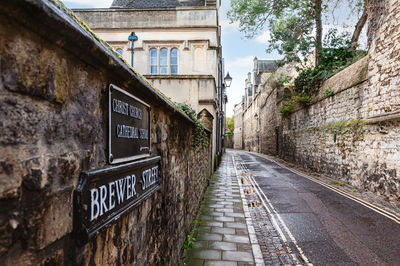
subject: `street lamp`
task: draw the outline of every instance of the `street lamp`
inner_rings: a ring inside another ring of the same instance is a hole
[[[131,65],[133,68],[134,56],[134,41],[137,41],[138,40],[138,36],[134,33],[136,32],[131,32],[131,33],[128,38],[129,41],[131,41]]]
[[[229,74],[229,72],[228,72],[224,79],[225,87],[229,87],[231,86],[232,78]]]

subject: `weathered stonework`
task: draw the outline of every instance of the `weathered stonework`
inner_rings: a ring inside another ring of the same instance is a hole
[[[279,114],[279,108],[282,104],[280,94],[285,93],[274,88],[273,83],[266,83],[266,88],[243,114],[245,149],[276,155],[305,167],[331,176],[336,179],[390,198],[400,198],[400,79],[398,74],[400,70],[400,1],[384,0],[386,1],[369,1],[370,12],[369,21],[371,26],[369,32],[370,46],[369,55],[334,76],[325,82],[310,106],[306,107],[297,106],[288,119],[282,119]],[[324,96],[327,90],[332,92],[331,97]],[[256,126],[257,119],[261,126],[259,131]],[[258,119],[253,118],[257,112]],[[254,110],[253,105],[259,107]],[[258,137],[258,142],[254,141]]]
[[[194,123],[165,99],[145,80],[127,66],[111,51],[83,29],[61,10],[49,1],[7,1],[0,2],[0,132],[0,149],[2,156],[0,161],[0,260],[3,265],[178,265],[181,259],[181,249],[204,192],[211,169],[211,150],[191,151],[191,141],[194,130]],[[73,194],[78,184],[80,171],[106,167],[107,127],[107,86],[111,83],[125,89],[151,105],[151,147],[152,155],[161,155],[163,177],[161,189],[90,242],[83,246],[77,245],[73,234]]]

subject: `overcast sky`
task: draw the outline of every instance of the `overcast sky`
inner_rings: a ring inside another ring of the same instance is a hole
[[[233,108],[235,104],[239,103],[244,92],[244,81],[248,72],[252,70],[253,66],[253,59],[256,55],[260,59],[279,59],[282,57],[275,52],[268,54],[265,52],[267,46],[268,36],[267,32],[262,33],[258,36],[252,39],[245,39],[243,33],[239,32],[236,25],[229,24],[226,14],[230,7],[230,0],[222,0],[222,6],[220,12],[222,31],[222,38],[223,56],[225,60],[225,68],[230,74],[233,79],[231,87],[227,89],[228,100],[227,109],[227,116],[229,117],[233,115]],[[112,0],[69,0],[64,2],[68,8],[107,8],[111,6]],[[329,20],[330,24],[335,23],[355,25],[354,19],[349,19],[349,15],[346,8],[341,8],[337,10],[335,17],[337,20]]]

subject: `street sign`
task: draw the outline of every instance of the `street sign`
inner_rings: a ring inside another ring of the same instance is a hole
[[[150,156],[150,147],[151,143],[150,136],[150,122],[151,118],[150,114],[150,106],[141,100],[127,92],[111,84],[109,86],[108,127],[108,159],[110,164],[115,164],[134,160]]]
[[[79,242],[85,243],[94,237],[101,231],[109,227],[114,222],[137,206],[144,200],[151,196],[156,191],[160,188],[161,180],[161,156],[148,158],[133,162],[101,169],[81,172],[79,185],[74,195],[74,232]]]

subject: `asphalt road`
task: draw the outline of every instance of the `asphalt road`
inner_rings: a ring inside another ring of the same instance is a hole
[[[263,157],[242,151],[229,150],[228,154],[239,155],[243,162],[275,209],[277,213],[270,214],[281,218],[291,233],[283,230],[292,249],[296,249],[296,245],[301,248],[308,260],[315,265],[400,265],[400,224],[364,206],[321,185],[288,170]]]

